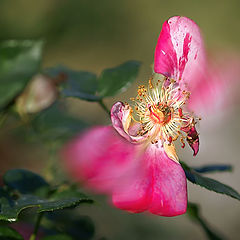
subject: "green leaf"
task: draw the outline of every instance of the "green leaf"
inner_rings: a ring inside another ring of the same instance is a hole
[[[61,229],[61,233],[66,233],[72,237],[74,239],[88,240],[92,239],[95,233],[95,229],[93,221],[87,216],[79,216],[79,214],[73,214],[71,210],[66,210],[64,211],[57,211],[49,213],[46,215],[49,220],[52,221],[53,225],[56,229]]]
[[[197,167],[193,168],[196,172],[201,173],[208,173],[217,172],[228,171],[232,171],[232,166],[230,165],[223,164],[220,164],[216,165],[208,165],[200,167]]]
[[[43,195],[41,194],[49,190],[49,184],[40,176],[30,171],[23,169],[14,169],[6,172],[3,177],[4,184],[10,188],[10,189],[17,190],[21,193],[24,194],[37,194]]]
[[[104,70],[98,79],[95,74],[89,72],[72,70],[66,67],[62,66],[55,67],[47,69],[45,73],[52,77],[56,77],[60,74],[64,74],[66,77],[66,83],[62,85],[62,90],[61,92],[64,97],[73,97],[78,98],[89,101],[98,101],[102,100],[102,98],[116,95],[117,94],[126,90],[136,78],[140,68],[140,62],[136,61],[128,61],[116,67]]]
[[[74,135],[84,129],[87,125],[80,120],[68,115],[65,106],[62,105],[58,103],[55,103],[54,105],[39,114],[32,122],[32,124],[36,133],[45,141],[56,142],[62,143],[62,142],[67,140]]]
[[[11,40],[9,41],[0,42],[0,82],[1,86],[0,91],[0,109],[5,107],[8,104],[22,91],[26,84],[39,69],[41,60],[41,54],[43,45],[42,41],[33,41],[27,40],[23,41]]]
[[[231,197],[240,200],[240,195],[237,191],[230,187],[216,180],[206,177],[203,176],[198,173],[193,169],[186,165],[185,163],[181,162],[181,164],[185,172],[187,179],[191,182],[212,191],[230,196]]]
[[[65,185],[59,188],[57,192],[53,192],[50,196],[50,187],[46,181],[36,174],[29,171],[20,169],[8,171],[4,176],[4,182],[5,186],[0,187],[0,220],[11,221],[16,221],[21,211],[28,208],[36,207],[38,212],[46,212],[73,207],[74,207],[82,203],[92,203],[94,202],[85,195],[78,191],[78,189],[74,187]],[[39,195],[40,189],[46,189],[43,194]]]
[[[24,240],[22,236],[15,230],[9,227],[5,226],[0,226],[0,240]]]
[[[73,197],[72,198],[60,199],[53,200],[49,199],[48,201],[36,200],[40,203],[36,204],[39,206],[38,212],[45,212],[59,210],[72,207],[75,207],[82,203],[90,203],[94,202],[90,199],[85,197],[81,198],[77,198]]]
[[[40,240],[73,240],[73,238],[67,235],[63,234],[57,234],[55,235],[51,235],[43,238]]]
[[[78,189],[71,187],[68,186],[68,188],[63,190],[58,191],[51,195],[51,197],[46,203],[42,204],[41,205],[38,210],[40,212],[50,211],[67,208],[72,207],[74,207],[80,204],[81,203],[93,203],[93,200],[91,199],[87,196],[79,191]]]
[[[189,201],[188,205],[187,212],[190,217],[190,218],[199,223],[201,227],[202,227],[208,237],[208,239],[213,240],[222,240],[225,238],[219,236],[219,232],[218,234],[210,228],[207,222],[201,217],[199,207],[197,204],[191,203]]]
[[[89,101],[98,101],[102,98],[99,96],[97,96],[98,83],[96,75],[92,73],[83,71],[75,71],[63,66],[56,66],[58,67],[46,69],[46,73],[52,77],[56,77],[60,74],[64,74],[66,78],[66,82],[67,83],[63,84],[62,95],[65,97],[74,97]]]
[[[99,90],[98,88],[99,95],[104,97],[117,95],[117,93],[125,91],[136,78],[140,68],[141,63],[137,61],[128,61],[116,67],[104,70],[101,75],[99,79]]]
[[[65,189],[63,190],[62,191],[60,186],[60,190],[51,195],[51,197],[55,199],[73,198],[85,198],[87,199],[88,197],[77,189],[75,186],[70,186],[69,188],[69,186]]]
[[[88,216],[80,216],[70,223],[72,224],[70,224],[66,225],[65,231],[75,239],[79,238],[78,237],[83,240],[88,240],[92,239],[95,233],[95,230],[93,222]]]
[[[21,195],[17,200],[13,200],[6,192],[3,196],[0,192],[0,203],[1,207],[0,216],[0,220],[11,221],[16,221],[21,211],[28,208],[37,207],[37,211],[40,212],[46,212],[58,210],[76,206],[82,203],[92,203],[93,201],[87,197],[80,197],[82,198],[76,197],[64,198],[60,199],[55,196],[55,198],[45,199],[40,198],[36,196],[30,195]]]

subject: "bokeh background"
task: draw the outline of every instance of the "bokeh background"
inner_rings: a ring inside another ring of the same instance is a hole
[[[71,68],[99,73],[102,69],[118,65],[125,61],[132,59],[141,61],[143,63],[137,82],[125,93],[105,101],[109,108],[117,99],[124,101],[135,95],[135,90],[138,83],[146,81],[151,73],[151,67],[155,47],[162,23],[168,18],[175,15],[182,15],[192,18],[201,28],[209,54],[217,53],[221,59],[221,51],[232,51],[240,55],[240,1],[236,0],[200,0],[170,0],[166,1],[160,0],[123,0],[119,1],[101,0],[43,0],[39,1],[25,0],[0,0],[0,40],[11,39],[42,39],[46,40],[43,65],[48,67],[63,63]],[[108,206],[106,198],[99,198],[98,204],[90,207],[78,208],[81,213],[89,216],[94,220],[96,227],[96,239],[100,236],[116,240],[127,239],[134,240],[179,239],[206,239],[205,235],[201,228],[185,216],[169,218],[143,214],[129,214]],[[240,114],[239,101],[232,109],[223,113],[203,119],[199,127],[201,148],[197,157],[193,158],[190,149],[180,150],[180,158],[192,166],[198,166],[210,163],[222,163],[231,164],[235,167],[232,173],[221,173],[210,176],[231,186],[240,193],[239,137],[240,133],[239,120]],[[239,239],[240,227],[240,205],[238,201],[206,190],[188,183],[190,201],[200,203],[203,216],[211,226],[221,232],[229,239]],[[32,169],[40,173],[46,163],[47,153],[42,150],[42,146],[34,145],[15,139],[10,135],[1,133],[0,143],[1,173],[10,168],[17,167]],[[76,100],[69,100],[69,111],[79,118],[91,124],[110,124],[109,120],[106,114],[97,104]]]

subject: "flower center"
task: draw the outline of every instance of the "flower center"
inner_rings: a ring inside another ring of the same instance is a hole
[[[138,88],[138,93],[136,98],[132,98],[135,104],[135,117],[132,116],[132,119],[136,122],[141,124],[141,129],[138,133],[138,135],[143,135],[147,134],[152,142],[156,142],[160,140],[164,143],[166,142],[170,144],[174,141],[180,136],[180,140],[185,147],[184,140],[187,137],[184,134],[186,129],[194,126],[195,122],[193,116],[186,112],[184,112],[182,108],[185,103],[189,97],[190,93],[184,90],[183,91],[179,88],[179,84],[175,81],[159,74],[154,74],[150,79],[148,88],[141,84]]]
[[[168,123],[171,119],[171,108],[165,104],[158,103],[157,106],[153,105],[149,106],[149,108],[148,108],[150,112],[150,117],[154,123],[159,124],[162,126]]]

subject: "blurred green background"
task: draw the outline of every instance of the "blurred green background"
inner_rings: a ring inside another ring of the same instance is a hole
[[[115,66],[130,59],[139,60],[143,63],[137,83],[131,87],[128,92],[106,102],[109,108],[118,99],[124,101],[134,95],[137,84],[146,81],[151,72],[154,50],[162,23],[168,18],[175,15],[182,15],[192,18],[201,28],[209,53],[224,51],[229,50],[239,53],[240,49],[240,1],[202,0],[170,0],[166,1],[158,0],[125,0],[119,1],[101,0],[43,0],[39,1],[23,0],[0,0],[0,40],[11,39],[42,39],[46,40],[43,65],[46,67],[63,64],[75,69],[90,71],[100,73],[102,69]],[[129,239],[133,240],[178,239],[206,239],[202,230],[185,216],[166,218],[142,214],[132,215],[110,207],[103,200],[99,200],[99,204],[84,209],[80,208],[81,213],[91,216],[96,222],[96,240],[100,235],[113,240]],[[238,160],[239,156],[239,120],[240,112],[237,106],[232,114],[223,120],[213,116],[207,121],[203,120],[200,127],[201,147],[198,157],[193,159],[190,150],[180,151],[180,157],[191,165],[203,165],[209,163],[228,163],[234,165],[234,173],[215,174],[213,177],[233,187],[240,192],[240,164]],[[218,229],[231,239],[239,239],[240,225],[240,206],[238,201],[213,193],[189,184],[189,199],[201,204],[203,215],[213,227]],[[0,141],[1,166],[2,172],[11,167],[23,167],[33,169],[39,172],[47,155],[39,150],[40,146],[32,146],[3,135]],[[93,124],[110,124],[106,114],[96,103],[90,103],[77,100],[73,100],[68,102],[70,111],[80,118]]]

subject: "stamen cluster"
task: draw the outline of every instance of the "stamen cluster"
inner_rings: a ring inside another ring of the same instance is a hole
[[[184,136],[185,130],[189,129],[195,125],[195,121],[192,115],[187,112],[183,111],[183,107],[190,96],[190,92],[180,89],[178,84],[175,80],[156,74],[149,79],[149,84],[147,89],[143,84],[138,87],[138,93],[136,98],[130,98],[135,103],[134,110],[132,115],[132,119],[136,122],[141,124],[141,129],[138,133],[138,135],[144,135],[148,133],[150,139],[152,143],[156,143],[160,140],[164,143],[168,142],[169,146],[173,141],[177,140],[179,136],[183,148],[185,145],[184,140],[188,136]]]

